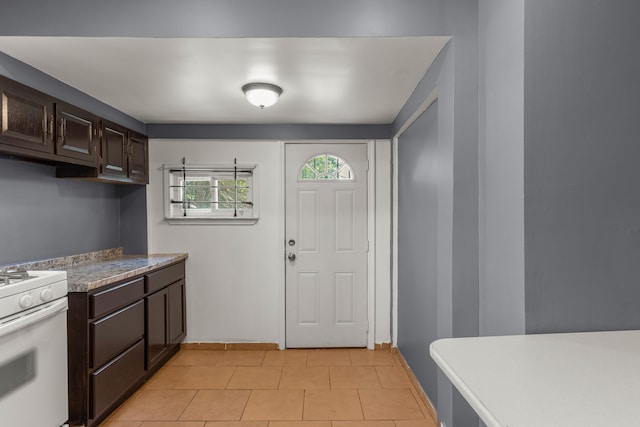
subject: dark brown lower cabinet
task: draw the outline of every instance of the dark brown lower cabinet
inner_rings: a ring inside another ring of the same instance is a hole
[[[178,351],[180,343],[186,334],[184,260],[175,264],[89,292],[75,292],[69,294],[68,329],[69,367],[69,425],[74,426],[96,426],[141,385],[174,354]]]
[[[184,338],[186,334],[186,313],[184,309],[186,305],[185,300],[185,284],[184,280],[180,280],[168,287],[169,301],[169,332],[169,344],[172,345],[179,344]]]
[[[165,358],[166,353],[181,342],[186,333],[185,322],[184,280],[181,279],[160,291],[158,291],[145,298],[147,310],[147,369],[151,369]]]
[[[104,366],[90,375],[90,384],[92,395],[90,417],[94,419],[101,415],[107,408],[127,392],[131,387],[132,379],[140,378],[145,374],[144,357],[144,340],[140,339],[138,342]]]
[[[169,303],[167,289],[163,289],[145,298],[147,310],[147,368],[151,368],[159,362],[169,349],[167,323],[167,315]]]

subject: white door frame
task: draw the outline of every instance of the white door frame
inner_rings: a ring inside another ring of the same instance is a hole
[[[286,144],[334,144],[339,143],[366,144],[368,161],[367,184],[367,206],[368,226],[367,235],[369,246],[367,261],[367,318],[368,322],[367,341],[367,349],[375,349],[375,296],[376,288],[375,265],[375,232],[376,228],[375,207],[375,163],[375,141],[371,140],[307,140],[305,141],[283,141],[281,147],[283,195],[282,203],[286,206],[286,167],[285,148]],[[286,305],[286,276],[284,272],[286,264],[285,254],[286,250],[285,243],[286,239],[285,232],[285,219],[284,217],[281,228],[282,256],[282,282],[280,288],[280,306],[279,349],[283,351],[286,347],[286,323],[285,319]]]

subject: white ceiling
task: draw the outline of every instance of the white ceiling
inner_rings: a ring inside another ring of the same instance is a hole
[[[387,124],[392,122],[449,37],[310,38],[121,38],[57,37],[0,37],[0,50],[7,54],[44,72],[145,123],[267,123],[308,124]],[[249,104],[244,98],[240,87],[249,82],[269,82],[283,87],[281,99],[275,106],[261,110]]]

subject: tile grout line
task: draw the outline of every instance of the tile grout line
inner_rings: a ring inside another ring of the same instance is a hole
[[[239,419],[236,421],[241,422],[243,418],[245,415],[249,400],[250,400],[253,393],[254,389],[250,389],[249,392],[249,394],[243,408],[243,410],[241,414]]]
[[[331,373],[331,367],[327,367],[328,371],[329,381],[329,390],[333,390],[333,385]]]
[[[175,421],[179,422],[181,417],[185,414],[184,413],[186,410],[190,405],[198,394],[200,390],[198,389],[194,389],[195,392],[187,404],[180,413]]]
[[[284,371],[284,367],[280,367],[280,374],[278,380],[278,382],[276,386],[276,390],[280,390],[280,384],[281,384]]]
[[[305,421],[304,420],[305,405],[307,396],[307,390],[305,389],[303,389],[303,398],[302,407],[301,422]]]
[[[189,365],[187,370],[183,376],[171,386],[170,390],[178,390],[175,388],[179,383],[180,381],[190,373],[193,369],[193,365]]]
[[[234,370],[225,384],[223,389],[226,390],[228,390],[228,387],[231,382],[231,381],[233,377],[237,371],[237,366],[233,366]]]
[[[358,396],[358,400],[360,404],[360,409],[362,416],[362,420],[365,422],[368,420],[365,418],[364,409],[361,398],[360,389],[356,389]]]

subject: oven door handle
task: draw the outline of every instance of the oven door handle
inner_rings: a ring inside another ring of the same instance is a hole
[[[32,311],[27,312],[10,319],[3,323],[0,323],[0,337],[2,337],[18,330],[29,326],[53,316],[68,309],[68,302],[66,297],[65,297]]]

